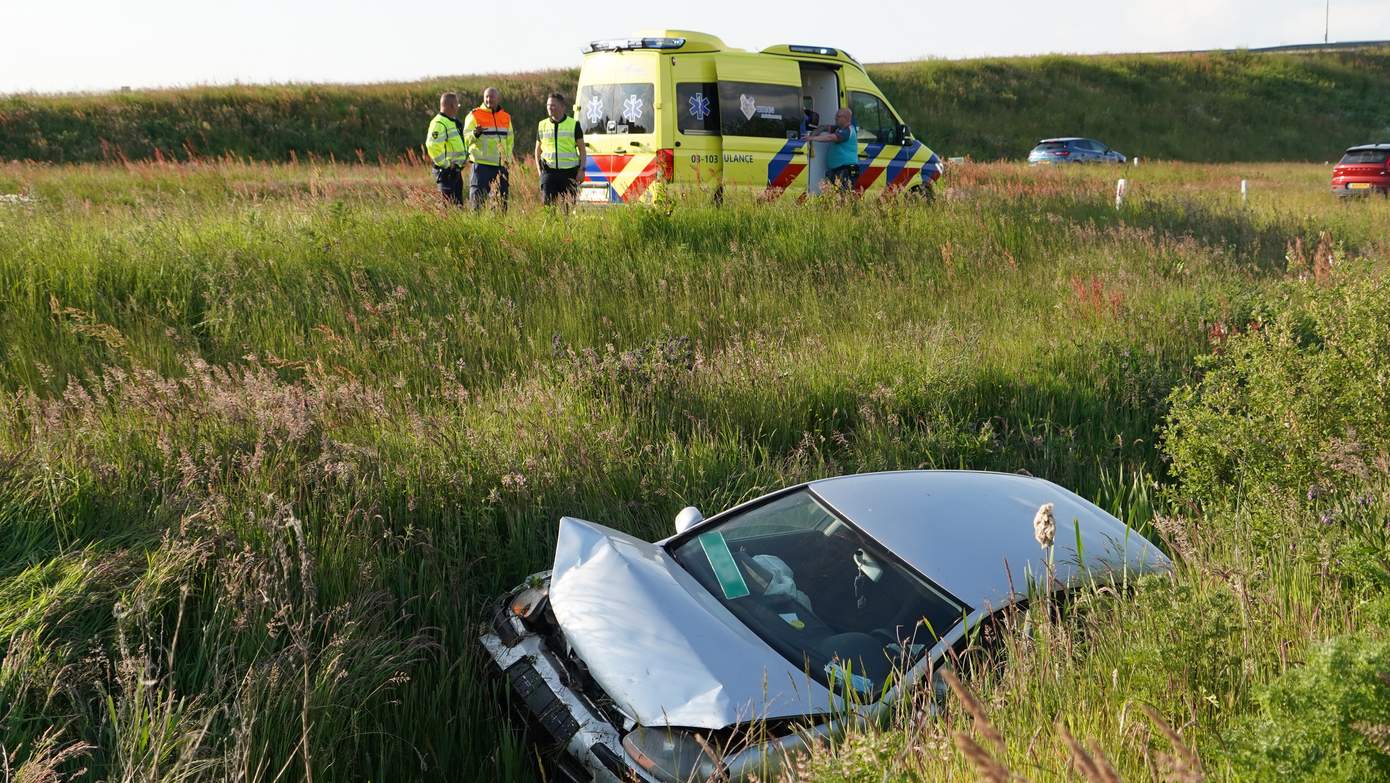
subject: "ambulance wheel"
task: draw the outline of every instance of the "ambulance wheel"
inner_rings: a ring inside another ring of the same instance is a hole
[[[932,204],[935,200],[934,187],[930,184],[920,184],[912,187],[909,191],[910,194],[925,204]]]

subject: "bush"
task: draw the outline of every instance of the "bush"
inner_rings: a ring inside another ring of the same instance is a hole
[[[1202,361],[1203,377],[1198,383],[1175,390],[1165,438],[1180,496],[1209,509],[1231,508],[1243,501],[1255,501],[1276,514],[1295,507],[1325,525],[1346,521],[1353,508],[1370,509],[1383,505],[1390,466],[1390,362],[1390,304],[1384,272],[1372,271],[1317,285],[1308,281],[1287,284],[1268,297],[1246,329],[1218,342],[1214,353]]]
[[[1390,779],[1390,750],[1385,741],[1390,731],[1390,641],[1354,635],[1335,638],[1315,648],[1307,663],[1279,677],[1258,693],[1258,714],[1237,723],[1230,732],[1231,752],[1240,778],[1259,781],[1357,782]]]

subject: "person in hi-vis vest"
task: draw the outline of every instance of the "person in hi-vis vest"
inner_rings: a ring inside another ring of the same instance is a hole
[[[464,137],[468,146],[469,157],[473,164],[469,189],[470,201],[476,209],[495,194],[501,208],[506,209],[509,190],[509,166],[513,160],[513,141],[510,115],[500,107],[500,93],[496,88],[490,87],[483,92],[483,104],[469,113],[464,124]]]
[[[458,118],[459,102],[457,94],[448,91],[440,96],[439,113],[430,121],[425,142],[425,147],[433,166],[435,180],[441,193],[447,202],[457,205],[463,204],[463,189],[462,170],[468,158],[462,126]]]
[[[568,115],[568,105],[563,95],[557,92],[549,95],[546,102],[547,117],[538,122],[535,155],[539,170],[541,194],[545,205],[550,205],[559,200],[566,204],[573,200],[584,168],[586,152],[582,129],[574,118]]]

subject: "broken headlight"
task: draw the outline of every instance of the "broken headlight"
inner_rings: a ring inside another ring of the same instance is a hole
[[[679,729],[638,727],[623,738],[622,745],[631,759],[646,772],[667,783],[685,783],[690,780],[698,783],[722,776],[723,765],[718,753],[705,739],[696,733]]]

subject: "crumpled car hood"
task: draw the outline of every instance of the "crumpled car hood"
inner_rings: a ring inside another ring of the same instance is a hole
[[[589,522],[567,517],[561,520],[549,592],[552,609],[565,636],[597,682],[622,710],[644,725],[717,729],[757,719],[805,716],[839,709],[839,699],[772,649],[730,613],[659,546]]]

